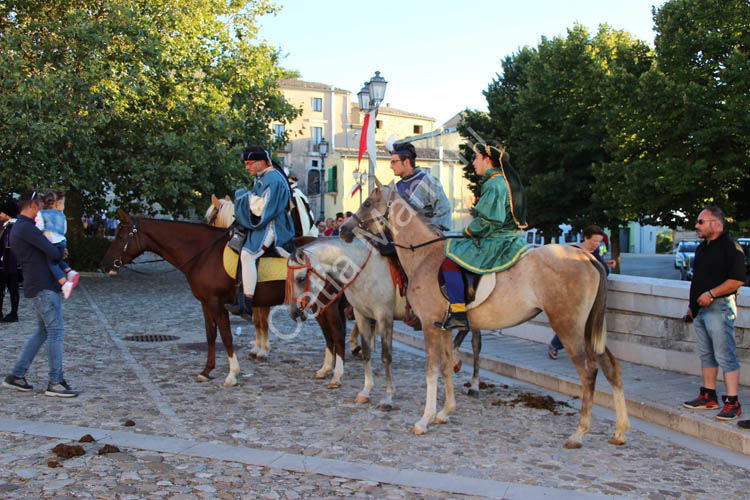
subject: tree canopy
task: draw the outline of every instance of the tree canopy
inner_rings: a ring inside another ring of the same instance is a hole
[[[6,192],[22,192],[31,187],[58,187],[69,191],[69,197],[90,213],[107,205],[184,216],[192,208],[205,209],[210,192],[231,193],[246,174],[239,164],[239,151],[249,143],[269,145],[274,139],[269,123],[290,120],[299,112],[284,100],[277,82],[287,74],[279,67],[276,49],[257,39],[258,18],[276,10],[267,0],[65,0],[52,2],[0,1],[0,184]]]
[[[568,30],[567,36],[541,40],[536,48],[525,47],[502,60],[502,70],[485,90],[489,113],[467,111],[460,132],[473,142],[479,137],[504,141],[527,188],[529,223],[549,236],[557,235],[560,223],[569,223],[576,229],[595,222],[613,228],[630,220],[669,226],[688,225],[706,203],[717,203],[742,226],[750,227],[750,62],[750,7],[746,0],[669,0],[653,12],[656,34],[654,51],[644,42],[602,24],[594,37],[579,24]],[[466,177],[476,183],[472,166],[465,167]]]

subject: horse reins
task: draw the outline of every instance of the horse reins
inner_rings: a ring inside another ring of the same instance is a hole
[[[121,257],[117,258],[113,261],[113,268],[118,269],[123,268],[123,258],[124,258],[130,243],[134,236],[139,250],[142,254],[144,251],[139,239],[137,226],[138,218],[132,215],[132,224],[121,223],[121,226],[132,228],[129,234],[126,242],[122,249]],[[202,248],[190,258],[181,264],[168,271],[163,273],[173,272],[177,270],[180,270],[199,256],[205,251],[213,246],[229,232],[229,229],[226,229],[216,238]],[[141,262],[139,263],[150,263],[161,262],[166,260],[162,258],[149,261]],[[139,274],[146,274],[131,268],[127,269]]]
[[[379,239],[376,235],[369,231],[365,224],[374,221],[381,220],[384,226],[388,227],[388,218],[391,207],[393,203],[393,200],[389,200],[386,206],[385,214],[375,216],[363,221],[356,213],[351,215],[357,224],[356,227],[366,234],[366,236],[371,239]],[[468,238],[466,235],[442,235],[438,237],[416,245],[408,245],[408,246],[399,244],[394,241],[389,241],[396,247],[412,251],[439,241],[443,241],[447,239]]]
[[[314,274],[326,284],[330,284],[331,280],[327,277],[320,274],[312,265],[309,257],[305,254],[305,263],[300,265],[293,265],[287,264],[288,269],[287,282],[286,303],[296,302],[300,304],[300,310],[304,311],[311,303],[307,299],[311,284],[310,273]],[[332,283],[340,288],[334,296],[314,313],[316,317],[320,315],[339,299],[346,289],[354,283],[368,263],[375,249],[371,247],[369,252],[365,261],[351,280],[342,286],[336,282]],[[300,299],[294,296],[292,290],[294,278],[294,271],[307,268],[306,277],[305,288]],[[325,290],[325,288],[321,291],[316,299],[320,298]]]

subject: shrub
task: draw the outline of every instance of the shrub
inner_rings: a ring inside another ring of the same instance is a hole
[[[656,252],[662,254],[671,252],[673,247],[673,237],[671,231],[667,232],[664,232],[657,234],[656,247]]]
[[[68,240],[68,246],[69,256],[65,261],[74,269],[80,271],[99,271],[101,261],[107,250],[111,242],[109,239],[99,236],[72,236]]]

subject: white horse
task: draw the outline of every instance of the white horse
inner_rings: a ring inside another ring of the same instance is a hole
[[[332,298],[332,293],[320,294],[327,282],[335,284],[335,289],[343,292],[354,309],[355,321],[360,333],[362,356],[364,363],[364,386],[355,399],[357,403],[369,403],[373,380],[370,359],[377,331],[381,333],[381,356],[386,376],[386,394],[377,407],[382,410],[392,410],[394,390],[391,372],[393,321],[404,319],[406,312],[406,298],[401,296],[392,279],[388,259],[371,246],[359,240],[354,244],[348,244],[339,239],[320,239],[302,248],[289,258],[290,275],[287,290],[294,297],[290,300],[290,314],[296,319],[302,309],[312,302],[318,302],[313,306],[322,307]],[[343,376],[343,360],[337,357],[334,372],[334,379]],[[326,362],[317,375],[321,379],[331,369],[330,358],[326,355]],[[472,389],[478,391],[478,378],[477,374],[472,382]],[[475,365],[479,354],[475,352]],[[474,336],[478,338],[479,332],[475,331]]]

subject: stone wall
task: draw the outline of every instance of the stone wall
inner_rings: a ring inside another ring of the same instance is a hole
[[[694,326],[682,321],[688,305],[689,282],[619,275],[609,275],[608,308],[607,313],[608,347],[618,359],[674,371],[696,375],[700,374],[700,363],[696,353]],[[750,386],[750,288],[743,287],[737,301],[738,313],[735,328],[738,356],[742,367],[740,380],[741,384]],[[503,331],[504,334],[532,340],[548,344],[554,333],[549,326],[545,315],[541,314],[529,322]]]

